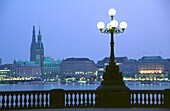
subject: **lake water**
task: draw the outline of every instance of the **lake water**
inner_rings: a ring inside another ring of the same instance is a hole
[[[26,84],[0,84],[0,91],[19,91],[36,90],[47,90],[56,89],[73,90],[94,90],[101,84],[93,84],[83,85],[85,84],[79,85],[63,84],[52,83],[48,83],[42,84],[43,83],[37,84],[32,84],[28,83]],[[132,90],[163,90],[169,88],[170,90],[170,82],[163,83],[151,84],[143,84],[132,82],[134,83],[126,83],[126,87],[127,86]]]

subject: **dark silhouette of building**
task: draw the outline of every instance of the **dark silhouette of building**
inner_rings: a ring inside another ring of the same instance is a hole
[[[40,27],[39,30],[37,38],[37,42],[36,40],[35,27],[36,26],[33,26],[32,37],[32,41],[30,51],[30,61],[35,61],[35,63],[40,65],[41,66],[42,66],[44,58],[44,49],[42,40],[42,36],[40,31]]]
[[[109,65],[110,59],[109,57],[105,57],[104,59],[97,62],[98,72],[98,76],[99,74],[100,78],[103,78],[102,75],[103,77],[103,74],[106,70],[106,66]],[[115,57],[115,61],[114,61],[118,66],[119,64],[120,72],[122,72],[122,67],[125,60],[129,60],[128,59],[127,57]]]
[[[91,60],[87,58],[68,58],[64,60],[63,60],[61,64],[61,72],[62,76],[67,77],[74,77],[78,78],[82,77],[86,78],[90,78],[95,76],[96,78],[97,74],[97,67],[95,63]]]

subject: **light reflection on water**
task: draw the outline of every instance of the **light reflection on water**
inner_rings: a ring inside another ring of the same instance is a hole
[[[28,83],[26,84],[0,84],[0,91],[22,91],[27,90],[25,91],[30,90],[45,90],[56,89],[73,90],[94,90],[101,84],[89,84],[85,85],[83,84],[79,85],[73,84],[60,84],[54,83],[36,84],[32,84]],[[170,88],[170,81],[169,83],[165,83],[153,84],[148,84],[132,83],[126,83],[127,86],[132,90],[163,90],[169,88]]]

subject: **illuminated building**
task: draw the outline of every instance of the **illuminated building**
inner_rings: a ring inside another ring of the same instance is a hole
[[[124,64],[120,66],[120,70],[122,73],[124,77],[134,77],[136,73],[137,75],[138,71],[138,61],[134,59],[127,59],[129,60],[124,60],[123,63]]]
[[[168,60],[166,59],[161,58],[163,57],[157,56],[146,56],[142,57],[140,60],[139,58],[138,65],[138,72],[140,75],[138,76],[151,78],[156,77],[168,77],[168,73],[169,69],[168,64]]]
[[[35,26],[33,26],[32,36],[32,40],[30,50],[30,61],[35,61],[35,63],[40,65],[41,66],[42,66],[44,58],[44,49],[42,40],[42,36],[40,30],[39,28],[39,30],[37,38],[37,43],[36,41]]]
[[[78,78],[82,77],[87,78],[93,77],[95,76],[96,78],[97,74],[97,69],[96,65],[93,61],[88,59],[89,58],[70,58],[63,60],[61,64],[61,74],[65,77],[74,77]]]
[[[45,57],[43,63],[42,70],[42,74],[43,78],[55,79],[57,75],[61,74],[60,73],[60,69],[61,61],[60,60],[56,60],[56,62],[53,58],[49,57]]]
[[[39,65],[38,64],[34,64],[36,63],[32,61],[31,62],[25,61],[18,60],[20,61],[14,61],[14,62],[10,67],[10,76],[13,77],[30,77],[39,78],[41,75],[41,69]]]
[[[3,64],[5,65],[0,65],[0,78],[6,77],[10,77],[10,68],[12,64]]]

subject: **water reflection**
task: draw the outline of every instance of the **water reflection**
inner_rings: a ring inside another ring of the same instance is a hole
[[[94,90],[101,84],[78,84],[80,85],[76,84],[60,84],[54,83],[34,84],[36,83],[32,84],[29,83],[25,84],[0,84],[0,91],[15,91],[32,90],[47,90],[54,89],[58,88],[56,89],[72,90]],[[163,83],[151,84],[142,84],[137,82],[129,83],[126,82],[126,85],[132,90],[163,90],[169,88],[170,88],[170,81],[169,83],[165,83],[161,82]]]

